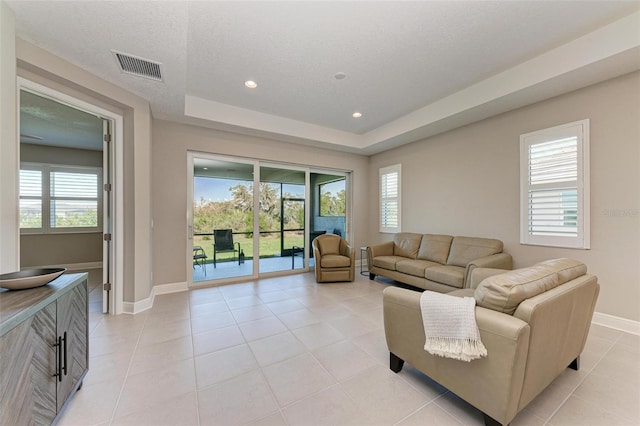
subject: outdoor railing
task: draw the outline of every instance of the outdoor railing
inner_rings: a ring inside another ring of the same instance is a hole
[[[281,231],[260,231],[259,246],[259,258],[265,258],[274,257],[283,255],[288,256],[290,251],[293,246],[304,246],[304,228],[297,229],[289,229]],[[234,242],[239,243],[246,259],[253,259],[253,232],[239,231],[233,231]],[[202,247],[208,257],[207,262],[213,262],[213,247],[214,239],[212,233],[194,233],[193,245]],[[231,261],[234,257],[234,253],[220,253],[217,255],[218,261]],[[281,244],[281,238],[285,238],[284,248]]]

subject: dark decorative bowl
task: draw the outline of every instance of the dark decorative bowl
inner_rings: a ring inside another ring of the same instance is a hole
[[[58,277],[66,271],[66,268],[42,268],[38,269],[31,269],[15,272],[0,275],[0,287],[11,290],[19,290],[39,287],[47,284]]]

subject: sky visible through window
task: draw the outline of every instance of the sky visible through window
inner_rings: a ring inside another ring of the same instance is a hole
[[[208,202],[211,201],[218,202],[232,199],[230,188],[237,185],[248,185],[251,181],[202,177],[194,177],[194,199],[197,204],[202,199]],[[305,198],[304,185],[288,184],[284,184],[283,189],[284,193],[297,198]]]
[[[218,179],[206,177],[194,177],[194,200],[199,203],[202,198],[206,201],[223,201],[232,199],[230,188],[240,184],[244,185],[249,183],[248,181],[240,180],[222,179]]]
[[[322,187],[323,192],[328,192],[335,196],[339,193],[338,192],[345,189],[345,179],[337,181],[331,183],[323,184]]]

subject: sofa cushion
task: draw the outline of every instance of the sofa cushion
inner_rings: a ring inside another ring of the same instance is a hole
[[[492,276],[485,279],[479,284],[474,293],[477,305],[490,309],[512,315],[521,302],[549,290],[586,273],[586,266],[578,261],[564,258],[542,262],[531,267],[506,272],[502,274]]]
[[[396,271],[396,264],[401,261],[408,260],[404,257],[396,256],[378,256],[373,259],[373,266],[389,270]]]
[[[425,269],[436,266],[441,266],[437,263],[426,260],[414,259],[409,260],[403,260],[396,263],[396,267],[397,271],[422,278],[424,278],[425,274]]]
[[[323,255],[321,258],[321,267],[326,268],[337,268],[348,267],[351,265],[351,261],[350,257],[340,255],[330,254],[328,255]]]
[[[459,288],[463,288],[464,280],[465,268],[451,265],[440,265],[429,268],[425,270],[425,278],[435,282],[444,284]]]
[[[476,259],[502,252],[503,244],[500,240],[484,238],[462,237],[455,236],[453,240],[447,262],[448,265],[453,265],[462,267],[466,267],[470,262]]]
[[[453,237],[448,235],[443,235],[425,234],[422,238],[418,253],[417,258],[439,263],[443,265],[446,264],[450,249]]]
[[[340,238],[335,236],[335,238],[327,236],[323,236],[322,238],[317,238],[317,246],[319,250],[322,255],[331,254],[338,254],[340,253],[339,249],[340,245]]]
[[[450,292],[446,293],[447,294],[452,296],[461,297],[474,297],[474,290],[469,288],[464,288],[462,289],[454,290]]]
[[[397,233],[394,238],[394,255],[414,259],[417,257],[419,247],[421,242],[422,236],[421,234],[413,233]]]

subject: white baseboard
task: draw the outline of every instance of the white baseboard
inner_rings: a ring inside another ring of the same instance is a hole
[[[636,335],[640,335],[640,322],[631,320],[602,313],[594,312],[592,323],[598,325],[614,329]]]
[[[137,302],[123,302],[123,313],[128,314],[137,314],[153,307],[153,303],[156,295],[174,293],[188,290],[188,284],[185,282],[181,282],[177,283],[173,283],[157,285],[152,288],[149,297]]]
[[[32,266],[20,268],[23,270],[28,269],[38,268],[36,269],[45,268],[65,268],[70,271],[74,271],[90,269],[98,269],[103,267],[103,261],[99,261],[97,262],[89,262],[69,264],[46,265],[38,266]]]
[[[172,293],[184,291],[188,290],[188,286],[187,282],[180,282],[176,283],[172,283],[156,285],[153,288],[155,295]]]
[[[149,309],[153,306],[153,302],[154,296],[152,289],[152,294],[147,298],[137,302],[123,302],[123,309],[122,314],[131,314],[135,315]]]

